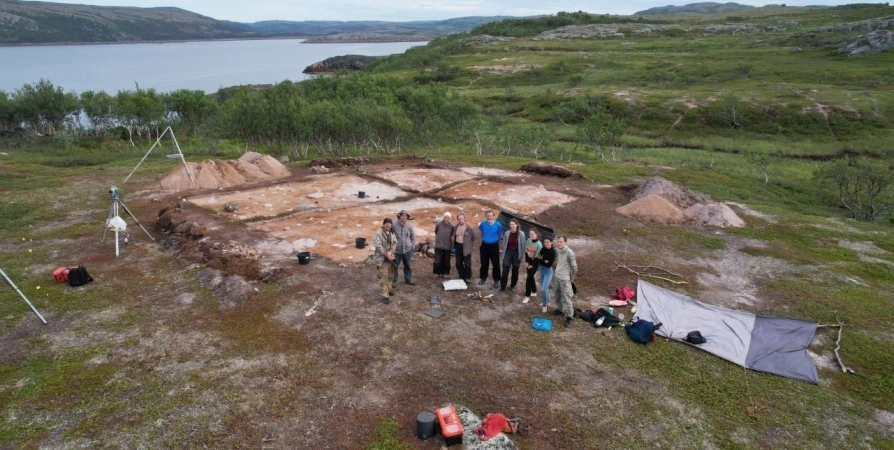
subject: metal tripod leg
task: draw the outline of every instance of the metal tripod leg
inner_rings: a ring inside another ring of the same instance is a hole
[[[109,212],[108,214],[106,223],[104,225],[104,229],[101,241],[101,243],[105,243],[108,230],[109,230],[108,224],[111,219],[115,216],[114,213],[114,202],[109,208]]]
[[[153,241],[155,241],[154,237],[147,231],[131,211],[127,208],[125,204],[119,200],[120,205],[121,205],[124,209],[134,220],[147,235]]]

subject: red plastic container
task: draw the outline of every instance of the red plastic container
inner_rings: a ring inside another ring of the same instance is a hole
[[[464,431],[462,424],[461,424],[454,405],[450,404],[450,405],[440,408],[435,411],[440,426],[441,432],[447,445],[449,446],[462,443],[462,439]]]

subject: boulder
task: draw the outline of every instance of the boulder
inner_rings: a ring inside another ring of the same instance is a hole
[[[856,40],[846,44],[837,51],[848,55],[849,57],[871,55],[882,53],[894,47],[894,31],[884,30],[878,30],[865,34]]]
[[[580,179],[584,179],[584,176],[578,172],[558,165],[545,163],[540,161],[532,161],[520,167],[519,171],[529,173],[548,176],[553,176],[563,178]]]
[[[730,208],[726,205],[721,203],[709,203],[707,204],[696,204],[688,208],[684,212],[684,217],[688,220],[698,225],[720,227],[729,227],[740,228],[745,226],[744,221]]]

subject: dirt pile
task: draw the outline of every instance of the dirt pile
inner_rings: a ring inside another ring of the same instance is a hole
[[[686,187],[680,186],[662,177],[652,177],[647,180],[638,188],[632,192],[633,200],[639,200],[649,195],[656,194],[664,198],[679,208],[684,209],[699,203],[705,204],[709,202],[709,198],[703,194],[698,194]]]
[[[683,212],[673,204],[663,197],[656,194],[649,194],[624,206],[617,208],[616,211],[623,215],[636,218],[641,220],[652,221],[664,224],[671,224],[682,223],[685,219]]]
[[[741,228],[745,226],[744,221],[730,208],[727,205],[719,203],[709,203],[707,204],[696,204],[688,208],[684,211],[684,215],[687,220],[699,225],[721,227],[730,227]]]
[[[538,161],[532,161],[520,167],[519,171],[529,173],[547,176],[551,176],[563,178],[580,179],[586,178],[578,172],[558,165],[545,163]]]
[[[269,155],[264,155],[254,152],[248,152],[236,160],[205,160],[199,163],[186,162],[195,181],[195,186],[191,183],[185,167],[180,165],[163,178],[160,183],[165,190],[177,191],[191,189],[207,189],[222,188],[255,182],[285,178],[291,175],[287,167]]]

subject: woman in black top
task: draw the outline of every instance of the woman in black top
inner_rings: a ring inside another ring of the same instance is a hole
[[[542,312],[545,313],[550,302],[550,295],[549,286],[553,273],[556,256],[556,251],[553,247],[552,238],[542,238],[543,247],[538,258],[539,264],[541,282],[542,306]]]

